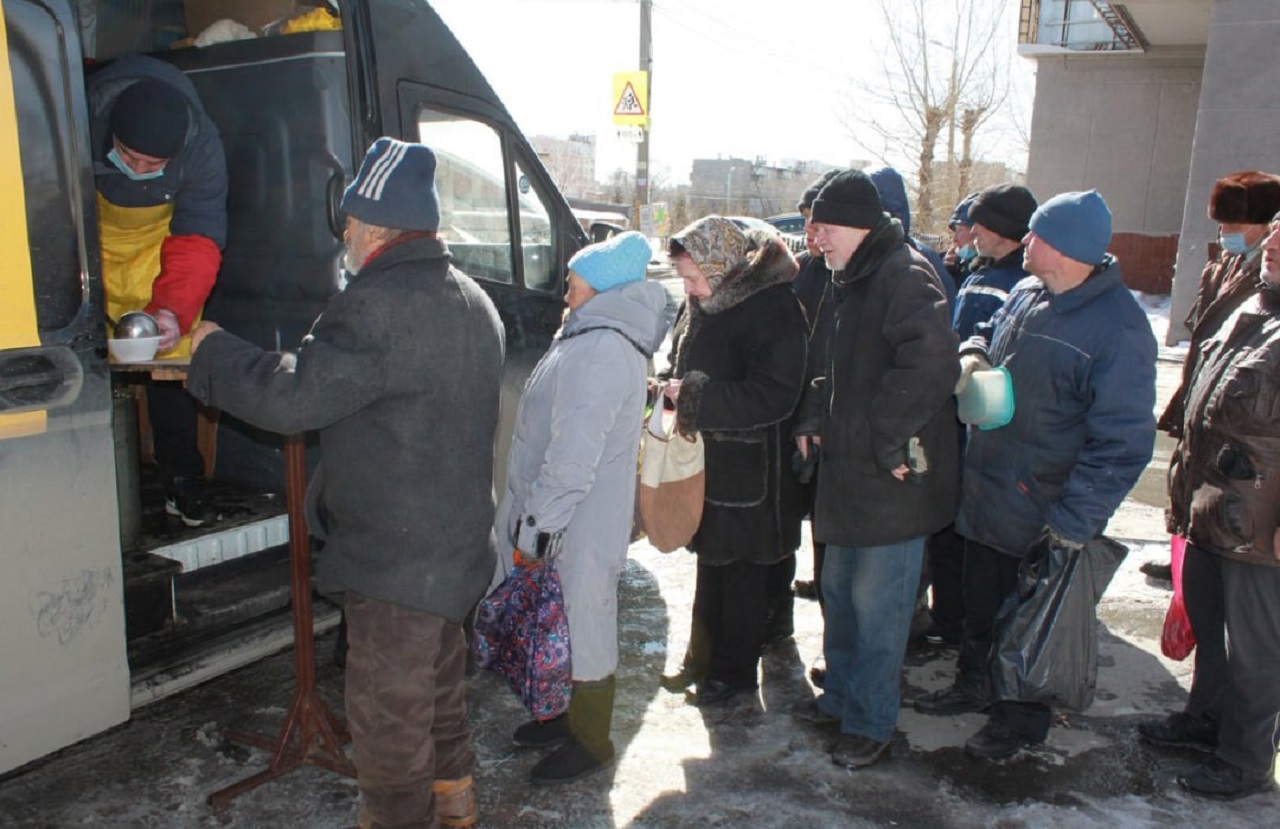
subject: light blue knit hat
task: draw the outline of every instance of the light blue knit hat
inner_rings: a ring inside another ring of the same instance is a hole
[[[569,260],[568,267],[579,275],[594,289],[599,292],[645,279],[647,266],[652,256],[652,250],[646,237],[636,231],[626,231],[602,242],[590,245],[580,250]]]

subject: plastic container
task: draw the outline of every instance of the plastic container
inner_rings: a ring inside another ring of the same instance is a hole
[[[149,361],[154,358],[159,347],[161,336],[126,339],[109,338],[107,342],[109,353],[114,360],[119,363],[132,363]]]
[[[1010,375],[1002,365],[990,369],[975,371],[957,397],[957,414],[961,421],[984,430],[996,429],[1007,424],[1012,420],[1015,410],[1013,389]]]

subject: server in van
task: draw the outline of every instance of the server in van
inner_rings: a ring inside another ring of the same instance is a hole
[[[297,353],[268,353],[204,320],[196,328],[188,383],[195,397],[266,430],[287,434],[319,429],[321,464],[309,486],[309,531],[326,542],[317,566],[317,585],[327,593],[341,593],[348,626],[345,704],[362,801],[360,827],[473,826],[477,812],[472,775],[476,760],[467,719],[463,619],[484,593],[494,571],[492,462],[504,355],[503,327],[494,305],[478,284],[451,266],[449,248],[437,238],[441,212],[435,184],[436,155],[425,146],[380,137],[342,199],[347,287],[332,298]]]
[[[161,335],[159,357],[184,357],[190,355],[190,331],[200,317],[219,270],[227,232],[227,173],[223,146],[217,128],[205,112],[192,83],[182,72],[166,62],[144,56],[127,56],[91,76],[88,86],[106,311],[112,320],[129,311],[144,310],[156,319]],[[166,511],[190,526],[200,526],[211,518],[202,487],[203,461],[197,445],[196,403],[179,385],[160,383],[148,387],[148,409],[156,455],[165,485]]]

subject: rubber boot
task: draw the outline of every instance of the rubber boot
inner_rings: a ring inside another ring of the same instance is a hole
[[[575,781],[596,773],[610,766],[615,758],[615,749],[609,736],[616,689],[616,678],[611,675],[602,680],[573,683],[569,712],[570,739],[536,765],[531,771],[531,782],[540,785],[553,785]]]

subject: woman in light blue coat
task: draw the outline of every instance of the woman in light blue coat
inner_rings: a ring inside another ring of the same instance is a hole
[[[560,332],[529,378],[517,413],[506,484],[494,527],[499,549],[495,586],[505,577],[517,549],[524,557],[553,557],[562,582],[569,627],[573,688],[568,714],[545,722],[532,721],[516,729],[513,739],[517,746],[557,749],[533,767],[532,782],[546,784],[570,782],[605,768],[615,757],[610,735],[617,661],[617,587],[629,544],[634,508],[638,450],[645,405],[648,360],[666,335],[666,291],[657,283],[644,281],[652,249],[640,233],[627,232],[581,250],[570,260],[566,300],[570,310]]]

